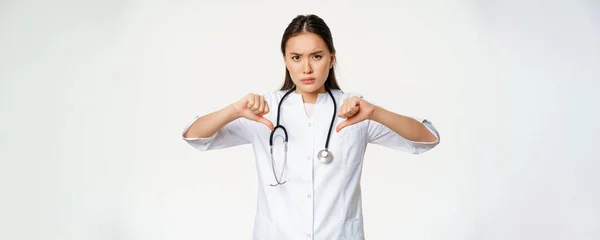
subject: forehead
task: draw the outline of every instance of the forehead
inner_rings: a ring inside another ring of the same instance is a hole
[[[303,32],[288,39],[286,45],[286,53],[294,52],[295,53],[308,53],[320,50],[327,51],[328,49],[326,44],[322,38],[318,35],[313,33],[307,32]]]

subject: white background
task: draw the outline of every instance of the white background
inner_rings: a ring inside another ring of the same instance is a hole
[[[359,93],[383,107],[402,114],[429,118],[441,133],[441,145],[422,155],[412,155],[377,146],[368,147],[362,180],[366,239],[600,239],[600,183],[598,103],[600,56],[600,3],[596,1],[398,1],[394,4],[327,1],[320,3],[304,1],[264,1],[211,4],[194,1],[4,1],[0,1],[0,239],[112,240],[195,239],[250,239],[255,208],[256,174],[250,145],[210,152],[199,152],[181,140],[181,130],[194,116],[219,109],[249,93],[275,90],[283,82],[284,64],[278,47],[285,27],[297,14],[318,13],[332,29],[338,59],[337,72],[342,90]]]

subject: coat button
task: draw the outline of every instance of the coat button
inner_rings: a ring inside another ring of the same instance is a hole
[[[312,123],[308,123],[308,127],[312,127]]]

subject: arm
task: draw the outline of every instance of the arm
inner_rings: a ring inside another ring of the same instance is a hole
[[[348,118],[344,122],[340,123],[336,129],[338,131],[347,126],[366,120],[368,121],[368,142],[384,146],[398,150],[419,154],[427,151],[438,145],[440,141],[438,132],[431,122],[425,119],[419,119],[394,113],[383,108],[370,103],[357,96],[345,99],[337,116]]]
[[[270,111],[269,110],[267,103],[262,96],[255,94],[249,94],[236,102],[222,109],[202,116],[196,117],[193,122],[187,125],[182,134],[184,140],[194,147],[202,151],[224,148],[249,143],[251,142],[251,137],[248,130],[249,125],[246,120],[250,120],[260,122],[272,129],[272,123],[267,119],[262,116]]]
[[[183,137],[186,138],[207,138],[216,134],[218,130],[219,130],[231,122],[239,118],[241,116],[235,110],[232,104],[226,107],[217,111],[200,117],[195,120],[188,129],[184,132]]]
[[[404,138],[410,141],[419,142],[434,142],[439,138],[435,135],[422,123],[413,118],[401,115],[387,110],[379,106],[375,106],[375,107],[372,113],[367,119],[377,122],[382,124]]]

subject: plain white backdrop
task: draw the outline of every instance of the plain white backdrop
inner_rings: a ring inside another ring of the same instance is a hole
[[[600,73],[600,4],[596,1],[395,1],[391,3],[368,1],[266,1],[215,3],[192,1],[97,1],[0,1],[0,239],[56,239],[61,240],[250,239],[256,196],[256,171],[250,145],[201,153],[181,140],[181,130],[197,114],[205,114],[230,104],[250,92],[275,91],[283,81],[284,65],[279,47],[283,31],[295,15],[313,13],[322,17],[331,28],[338,57],[337,74],[343,91],[364,93],[366,99],[401,114],[426,117],[441,131],[441,145],[422,155],[412,155],[376,146],[368,146],[362,180],[366,238],[371,239],[485,240],[524,239],[600,239],[600,168],[598,96]]]

